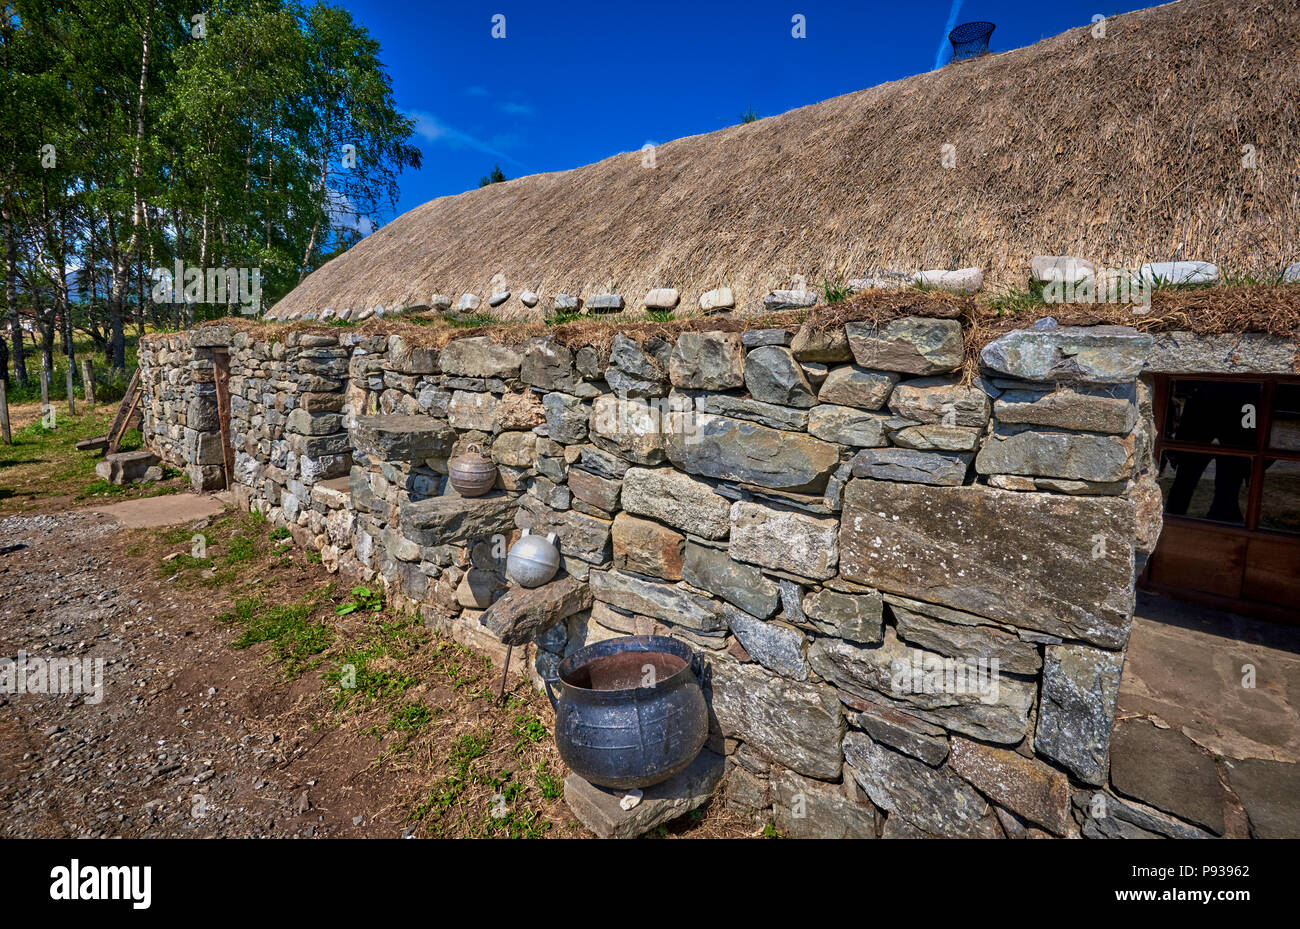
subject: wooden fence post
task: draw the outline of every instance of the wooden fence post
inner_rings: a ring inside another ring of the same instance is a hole
[[[70,415],[75,415],[76,411],[75,404],[75,387],[73,366],[70,364],[66,373],[66,387],[68,411]]]
[[[95,389],[93,373],[93,367],[89,359],[83,358],[81,363],[83,386],[86,401],[89,407],[93,409],[96,403],[95,396]]]

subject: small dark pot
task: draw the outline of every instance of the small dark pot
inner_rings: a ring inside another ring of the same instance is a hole
[[[666,636],[631,636],[602,641],[581,649],[560,663],[557,678],[544,682],[556,714],[555,735],[559,752],[568,767],[591,784],[616,789],[644,788],[662,782],[687,767],[698,755],[708,736],[708,710],[699,681],[696,657],[688,645]],[[558,699],[551,685],[559,683]]]

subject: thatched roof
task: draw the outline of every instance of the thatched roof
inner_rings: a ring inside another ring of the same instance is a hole
[[[638,150],[566,172],[536,175],[429,202],[401,216],[313,274],[276,306],[277,314],[426,302],[432,293],[488,295],[493,276],[503,274],[515,306],[526,287],[542,294],[544,308],[555,293],[620,292],[632,307],[652,287],[677,287],[690,308],[702,291],[729,284],[743,309],[802,272],[810,285],[885,270],[980,266],[992,286],[1023,286],[1035,254],[1075,254],[1113,268],[1175,258],[1210,260],[1230,274],[1272,272],[1300,256],[1300,0],[1184,0],[1110,19],[1100,40],[1086,25],[1025,48],[954,65],[746,124],[657,146],[652,170]],[[1242,167],[1245,145],[1253,146],[1258,168]],[[956,167],[943,167],[943,145],[953,145]]]

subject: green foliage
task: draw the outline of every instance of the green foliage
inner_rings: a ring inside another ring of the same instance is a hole
[[[265,642],[270,644],[271,657],[289,677],[296,677],[315,665],[314,657],[327,649],[334,640],[334,634],[328,626],[312,617],[328,596],[327,587],[297,601],[278,605],[267,604],[262,597],[243,597],[236,600],[233,609],[222,616],[222,620],[239,626],[239,633],[231,644],[232,648],[241,649]]]
[[[520,753],[530,744],[535,744],[544,740],[548,735],[548,730],[538,717],[528,714],[519,714],[515,718],[511,728],[511,733],[516,739],[514,750],[516,754]]]
[[[749,124],[757,121],[760,117],[756,110],[751,106],[739,115],[741,124]]]
[[[845,285],[841,279],[834,282],[826,279],[823,283],[823,291],[825,302],[829,304],[841,302],[847,299],[852,295],[853,291]]]
[[[499,164],[496,164],[490,174],[480,178],[478,186],[481,188],[492,184],[504,182],[508,180],[502,171]]]
[[[336,614],[342,616],[361,610],[366,610],[376,613],[382,612],[384,605],[384,599],[382,591],[374,591],[363,585],[352,588],[352,599],[336,606]]]

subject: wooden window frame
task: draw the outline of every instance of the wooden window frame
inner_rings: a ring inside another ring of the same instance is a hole
[[[1165,451],[1179,451],[1217,456],[1238,456],[1252,458],[1248,495],[1248,502],[1244,525],[1238,526],[1202,518],[1163,512],[1163,520],[1210,528],[1230,534],[1279,538],[1300,541],[1300,533],[1258,528],[1263,489],[1264,464],[1267,459],[1300,462],[1300,450],[1273,450],[1268,447],[1272,422],[1272,397],[1277,385],[1300,385],[1300,376],[1247,374],[1237,375],[1184,373],[1154,375],[1153,400],[1155,431],[1153,454],[1158,471],[1161,467]],[[1256,426],[1257,439],[1254,449],[1178,441],[1165,438],[1171,388],[1174,381],[1211,381],[1261,384],[1262,388]]]

